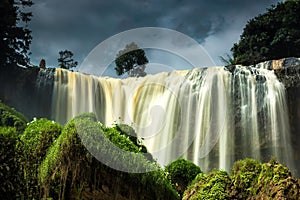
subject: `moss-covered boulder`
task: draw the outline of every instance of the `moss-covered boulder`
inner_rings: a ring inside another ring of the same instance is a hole
[[[140,148],[133,143],[128,136],[121,134],[116,127],[109,128],[104,126],[97,121],[94,114],[83,114],[70,121],[64,128],[61,135],[57,139],[50,148],[46,156],[39,169],[39,179],[42,186],[42,197],[46,198],[63,199],[178,199],[178,194],[172,187],[165,174],[156,164],[147,160],[143,155]],[[122,165],[117,167],[128,167],[142,169],[148,169],[148,173],[129,173],[112,168],[116,163]],[[96,159],[103,156],[107,159],[105,164]],[[116,149],[123,150],[121,154]]]
[[[279,163],[274,159],[267,163],[261,163],[252,159],[247,158],[247,159],[236,161],[232,169],[232,174],[229,176],[226,172],[215,170],[206,174],[199,173],[184,193],[183,199],[187,200],[194,199],[223,199],[246,200],[300,200],[300,182],[298,178],[293,177],[291,173],[287,167]]]
[[[217,200],[215,199],[222,200],[230,200],[229,187],[230,189],[231,181],[230,176],[224,171],[218,170],[214,170],[206,174],[202,173],[198,174],[194,181],[192,182],[188,188],[184,193],[183,200]]]
[[[179,158],[168,165],[166,166],[165,171],[166,171],[171,182],[181,196],[189,184],[194,180],[197,175],[197,174],[201,173],[200,167],[189,161],[182,158]]]
[[[260,174],[262,169],[262,165],[261,163],[257,161],[252,159],[246,158],[246,159],[235,162],[233,167],[232,170],[231,181],[232,179],[232,186],[230,190],[231,197],[234,199],[245,199],[250,196],[251,196],[255,193],[254,188],[258,182],[258,178]]]
[[[279,163],[272,159],[269,163],[262,164],[262,169],[259,175],[257,184],[253,187],[253,191],[255,191],[254,195],[249,197],[248,200],[271,199],[294,200],[300,200],[300,187],[299,180],[292,176],[290,170],[285,166]]]

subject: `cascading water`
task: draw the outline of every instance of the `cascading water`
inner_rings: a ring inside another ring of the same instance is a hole
[[[56,71],[53,96],[53,116],[55,120],[64,123],[80,113],[89,112],[94,112],[102,123],[106,125],[111,125],[115,123],[125,123],[133,126],[147,148],[160,164],[165,165],[179,157],[187,158],[200,166],[204,172],[214,168],[229,170],[234,161],[247,157],[254,158],[263,161],[268,161],[271,157],[275,157],[281,162],[287,164],[290,168],[294,169],[290,144],[290,136],[288,116],[284,86],[278,80],[272,71],[262,68],[251,68],[236,66],[230,70],[225,67],[216,67],[204,69],[195,69],[188,71],[174,71],[170,73],[162,73],[139,78],[116,79],[105,77],[99,77],[58,69]]]

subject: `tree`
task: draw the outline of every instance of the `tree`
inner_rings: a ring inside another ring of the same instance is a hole
[[[245,27],[238,43],[235,44],[231,50],[236,64],[248,65],[267,60],[278,59],[284,57],[300,57],[300,0],[287,0],[284,2],[279,2],[277,6],[273,6],[267,10],[267,12],[256,17],[248,22]]]
[[[32,14],[31,12],[25,12],[23,8],[32,6],[33,4],[31,0],[1,0],[0,3],[0,63],[0,67],[5,67],[11,64],[16,64],[24,66],[28,66],[29,60],[29,46],[31,42],[31,32],[28,28],[27,23],[31,20]],[[25,25],[24,27],[21,25]]]
[[[127,45],[126,45],[125,49],[121,50],[117,55],[115,61],[116,67],[115,69],[118,76],[120,76],[124,74],[124,73],[128,73],[128,76],[133,77],[142,77],[146,75],[145,68],[146,68],[145,64],[147,64],[148,60],[143,49],[141,49],[133,42]]]
[[[75,68],[78,64],[78,62],[73,60],[73,54],[72,52],[68,50],[63,50],[65,51],[60,51],[59,53],[60,57],[58,58],[59,66],[62,68],[66,69]]]

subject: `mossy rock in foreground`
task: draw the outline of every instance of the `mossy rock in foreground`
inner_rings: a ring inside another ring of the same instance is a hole
[[[258,178],[258,183],[252,189],[256,192],[253,196],[248,198],[249,200],[272,199],[277,200],[275,199],[286,200],[300,200],[300,181],[295,178],[291,174],[290,170],[285,166],[275,161],[269,161],[271,162],[262,164],[262,169],[260,174]]]
[[[262,169],[262,165],[261,163],[257,161],[252,159],[246,158],[246,159],[235,162],[232,171],[231,180],[232,178],[232,186],[230,192],[232,198],[237,199],[245,199],[250,196],[252,196],[255,192],[253,187],[258,183],[258,178],[260,174]]]
[[[51,197],[55,199],[178,199],[178,195],[167,179],[163,171],[158,167],[156,163],[150,162],[145,158],[138,147],[130,140],[128,136],[121,134],[115,127],[109,128],[104,126],[97,121],[94,114],[85,114],[76,117],[65,126],[61,134],[50,148],[47,153],[46,157],[39,168],[39,179],[42,186],[42,197],[47,198]],[[129,173],[116,170],[110,167],[115,162],[126,167],[153,170],[146,173]],[[95,156],[104,156],[111,159],[105,165],[96,159],[92,154],[98,154]],[[121,154],[115,149],[121,149],[125,152]]]
[[[207,200],[220,199],[249,200],[300,200],[300,180],[292,176],[291,173],[287,167],[273,160],[267,163],[262,164],[257,161],[250,159],[246,159],[235,162],[232,171],[232,175],[228,176],[226,172],[215,170],[207,174],[199,174],[185,192],[183,199],[186,200],[203,199]]]
[[[230,200],[229,188],[231,184],[231,181],[229,175],[224,171],[218,170],[214,170],[207,174],[199,173],[195,179],[184,193],[183,200],[217,200],[215,199],[222,200]]]

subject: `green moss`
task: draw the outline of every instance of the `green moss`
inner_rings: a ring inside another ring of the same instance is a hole
[[[262,169],[260,174],[259,175],[258,179],[258,183],[262,183],[265,188],[271,181],[275,183],[279,183],[280,181],[285,179],[292,175],[291,174],[289,170],[286,166],[282,166],[284,165],[278,163],[277,161],[272,160],[268,163],[266,163],[262,164]]]
[[[22,144],[22,149],[24,153],[27,157],[30,156],[29,159],[32,159],[40,161],[43,159],[46,153],[48,148],[51,146],[54,141],[60,134],[62,130],[62,129],[61,125],[52,121],[45,119],[34,119],[33,121],[29,123],[24,132],[21,136],[20,139],[23,145]]]
[[[185,192],[184,195],[183,199],[196,200],[217,200],[215,199],[222,200],[227,200],[231,199],[228,190],[231,181],[229,175],[224,171],[218,170],[214,170],[207,174],[200,173],[197,176]]]
[[[19,159],[19,155],[15,148],[17,140],[18,134],[15,127],[0,127],[0,184],[0,199],[15,199],[21,196],[22,190],[23,185],[22,172],[19,167],[20,164]]]
[[[28,121],[25,116],[13,109],[0,102],[0,126],[6,126],[15,127],[18,132],[22,132],[25,128]]]
[[[21,160],[22,162],[22,168],[24,172],[24,176],[26,183],[25,192],[24,190],[25,196],[32,198],[39,198],[39,186],[37,177],[38,169],[39,165],[43,160],[49,147],[52,145],[55,140],[60,134],[62,129],[61,125],[52,121],[45,119],[35,119],[29,123],[24,132],[20,137],[20,141],[17,145],[18,150],[22,156]]]
[[[299,181],[292,176],[290,170],[285,166],[279,163],[274,159],[267,163],[262,164],[260,175],[259,173],[257,184],[253,186],[253,191],[255,191],[254,195],[253,195],[252,199],[260,199],[264,198],[275,199],[283,199],[296,200],[300,199],[300,186]]]
[[[18,137],[18,133],[15,127],[9,127],[5,126],[5,127],[0,126],[0,136],[7,138],[9,138],[13,140],[16,140]]]
[[[166,171],[171,182],[180,194],[182,195],[188,185],[201,171],[199,167],[193,163],[182,158],[179,158],[168,165],[166,166],[165,171]]]
[[[262,165],[261,163],[257,161],[252,159],[246,158],[246,159],[235,162],[233,167],[232,170],[232,175],[231,177],[233,185],[231,191],[231,195],[238,199],[244,199],[250,195],[250,196],[254,194],[255,192],[252,188],[257,184],[258,180],[258,176],[260,175],[262,169]]]
[[[146,191],[144,192],[150,194],[150,199],[158,199],[162,200],[167,199],[175,199],[173,200],[180,199],[179,195],[176,191],[172,186],[168,179],[166,174],[165,173],[162,169],[157,169],[157,170],[141,174],[137,174],[133,175],[138,177],[137,178],[135,184],[141,184],[138,186]],[[135,188],[133,184],[132,186],[134,188]]]
[[[58,162],[58,160],[61,156],[63,148],[68,148],[68,146],[70,146],[74,139],[78,140],[78,138],[76,138],[76,134],[77,134],[74,122],[74,120],[72,120],[65,126],[58,138],[57,138],[49,149],[47,153],[45,158],[39,167],[39,178],[41,183],[45,182],[47,178],[49,178],[50,174],[54,169]]]

